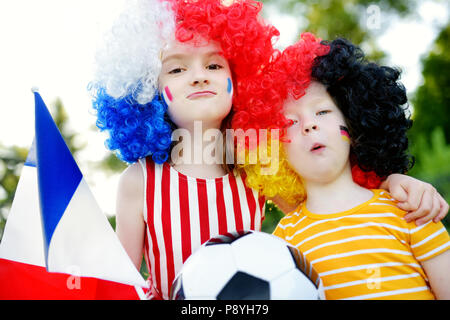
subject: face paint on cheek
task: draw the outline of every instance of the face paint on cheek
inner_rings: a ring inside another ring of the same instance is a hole
[[[343,140],[349,143],[351,142],[349,133],[348,128],[344,126],[340,126],[340,133]]]
[[[231,96],[233,93],[233,86],[232,82],[230,78],[227,79],[228,83],[227,87],[227,91]]]
[[[165,101],[167,105],[170,105],[173,100],[173,97],[171,92],[168,86],[166,86],[163,90],[163,96]]]

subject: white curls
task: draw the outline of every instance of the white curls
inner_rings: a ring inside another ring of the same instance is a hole
[[[163,0],[136,0],[128,1],[126,10],[116,20],[96,54],[96,65],[95,78],[91,85],[92,89],[104,88],[107,94],[115,98],[120,98],[131,94],[139,104],[146,104],[152,100],[158,88],[158,79],[161,69],[160,53],[166,43],[173,39],[175,31],[174,15],[168,2]]]

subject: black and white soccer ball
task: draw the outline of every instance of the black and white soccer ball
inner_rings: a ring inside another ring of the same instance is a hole
[[[302,256],[297,249],[278,237],[263,232],[247,231],[239,231],[210,239],[188,258],[173,282],[170,298],[176,300],[205,300],[209,299],[222,300],[315,300],[324,298],[321,281],[314,269]]]

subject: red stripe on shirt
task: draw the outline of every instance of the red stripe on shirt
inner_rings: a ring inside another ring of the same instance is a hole
[[[255,230],[255,221],[256,207],[256,203],[255,198],[254,198],[252,189],[248,188],[245,182],[246,174],[244,173],[241,174],[241,179],[245,188],[245,191],[248,205],[251,219],[251,227],[250,225],[251,230]]]
[[[230,186],[232,191],[233,203],[234,209],[234,213],[236,225],[236,231],[243,230],[243,226],[242,213],[241,209],[239,196],[237,184],[234,174],[230,174],[229,177]]]
[[[170,193],[166,192],[162,192],[161,216],[162,226],[166,256],[167,268],[167,272],[168,288],[170,288],[175,275],[174,266],[173,248],[172,241],[171,211],[170,204]],[[162,177],[161,186],[162,190],[170,190],[170,170],[162,170]]]
[[[182,257],[183,263],[191,254],[191,231],[190,216],[189,205],[188,184],[187,179],[178,173],[179,186],[180,216],[181,233],[182,249]]]
[[[201,243],[203,243],[210,239],[210,230],[209,221],[208,202],[206,181],[202,179],[197,179],[198,201],[199,212],[200,228]]]
[[[258,225],[260,216],[257,204],[263,206],[264,198],[256,199],[255,192],[251,193],[246,188],[242,189],[239,185],[240,176],[234,177],[232,173],[225,178],[216,178],[214,182],[208,180],[187,177],[173,169],[167,164],[159,165],[147,159],[146,163],[147,181],[146,192],[147,210],[146,214],[148,231],[145,248],[148,254],[147,262],[155,290],[151,292],[155,298],[158,295],[167,299],[171,285],[171,282],[175,276],[174,271],[178,271],[180,259],[184,261],[196,250],[199,243],[194,241],[197,236],[202,244],[213,236],[241,229],[245,226]],[[252,203],[256,204],[255,213],[241,217],[246,205],[252,207]],[[233,205],[225,202],[225,191],[228,195],[228,189],[232,194],[230,201]],[[174,232],[180,233],[180,243],[173,241]],[[233,215],[235,223],[228,225],[227,215]],[[189,189],[190,183],[189,178],[193,180],[198,188]],[[177,205],[180,210],[179,216],[175,216],[170,212],[175,210]],[[163,278],[167,280],[167,292],[161,291],[166,285],[161,283]],[[169,181],[172,174],[178,181],[178,185]],[[217,217],[212,217],[211,213],[216,211],[209,205],[217,207]],[[211,227],[217,220],[218,226],[217,230],[212,231]],[[196,216],[190,216],[199,214],[199,221],[194,224],[192,219],[196,220]],[[213,183],[215,190],[209,189],[207,183]],[[176,225],[181,227],[177,231],[173,229]],[[207,200],[215,196],[216,201]],[[192,247],[193,240],[195,243],[195,247]],[[243,197],[248,198],[246,203]],[[196,212],[192,211],[195,206]],[[163,227],[159,229],[160,223]],[[151,261],[155,265],[150,265]]]
[[[216,189],[216,202],[217,206],[218,222],[218,228],[219,234],[223,234],[227,233],[228,229],[227,228],[227,221],[225,204],[223,190],[223,179],[219,177],[216,181],[215,185]]]
[[[265,207],[264,209],[265,202],[266,200],[264,196],[259,196],[258,199],[259,204],[262,217],[261,221],[264,221],[265,217],[265,211],[264,213]]]
[[[154,218],[155,179],[155,166],[154,162],[149,159],[151,158],[146,158],[147,176],[147,224],[153,224]],[[154,228],[149,228],[150,236],[152,240],[153,246],[153,254],[155,262],[154,271],[155,269],[155,277],[154,282],[157,286],[157,290],[161,293],[161,288],[160,259],[160,254],[159,249],[157,245],[156,234]],[[149,265],[149,271],[150,269],[150,263]]]

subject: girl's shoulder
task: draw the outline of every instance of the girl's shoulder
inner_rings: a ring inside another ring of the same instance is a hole
[[[142,168],[142,164],[138,161],[130,165],[121,173],[119,181],[118,192],[119,193],[132,196],[140,195],[144,189],[144,176]]]

